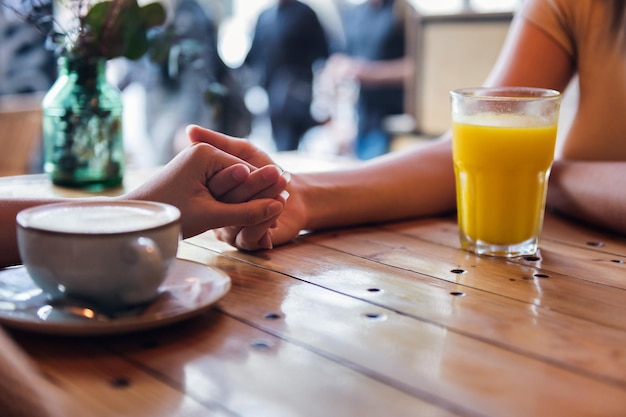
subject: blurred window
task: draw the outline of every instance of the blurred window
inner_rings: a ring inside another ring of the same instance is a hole
[[[508,12],[516,10],[523,0],[408,0],[416,9],[425,14],[437,14],[458,13],[464,11],[470,11],[482,13],[497,12]]]
[[[519,5],[521,5],[522,0],[472,0],[469,2],[471,9],[477,12],[501,12],[512,11],[516,10]]]

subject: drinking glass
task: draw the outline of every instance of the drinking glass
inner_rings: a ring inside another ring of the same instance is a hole
[[[456,179],[457,209],[461,247],[478,254],[511,257],[535,254],[537,250],[542,227],[549,173],[554,158],[561,94],[554,90],[525,87],[495,87],[491,88],[465,88],[451,91],[452,128],[453,136],[452,142],[454,166]]]

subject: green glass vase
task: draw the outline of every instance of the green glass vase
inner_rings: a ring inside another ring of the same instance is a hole
[[[77,188],[101,189],[118,186],[122,183],[125,164],[122,125],[122,103],[120,91],[114,86],[107,82],[105,76],[106,61],[102,59],[81,59],[63,56],[60,60],[59,76],[44,98],[42,103],[43,117],[44,169],[54,184]]]

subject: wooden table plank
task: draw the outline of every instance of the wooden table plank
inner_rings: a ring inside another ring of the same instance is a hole
[[[338,416],[356,415],[431,416],[454,416],[454,412],[430,404],[327,358],[317,352],[308,350],[297,344],[250,326],[247,321],[214,312],[174,328],[108,341],[107,345],[118,354],[184,389],[187,395],[204,404],[216,404],[233,415],[246,415],[280,417],[329,415]],[[206,316],[214,316],[209,321]]]
[[[535,305],[533,297],[527,297],[530,303],[499,295],[500,287],[492,291],[486,291],[454,282],[456,275],[450,272],[458,265],[443,263],[432,266],[426,275],[418,275],[409,270],[391,267],[366,259],[355,261],[352,255],[309,244],[327,241],[322,235],[268,253],[250,254],[234,251],[207,234],[191,240],[202,239],[202,246],[222,251],[229,256],[274,271],[398,312],[445,327],[452,331],[494,344],[533,357],[538,357],[567,368],[626,386],[626,335],[622,329],[599,324],[576,315],[568,315],[544,305]],[[507,275],[502,281],[504,286],[518,286],[520,291],[536,291],[536,285],[543,285],[542,279],[510,282]],[[622,302],[619,307],[617,320],[625,315],[626,305]],[[357,239],[367,245],[368,239]],[[224,261],[218,261],[222,270]],[[334,242],[340,238],[327,238]],[[452,294],[463,293],[461,297]]]
[[[454,216],[314,233],[273,251],[242,253],[216,240],[210,232],[182,242],[179,255],[222,269],[233,278],[233,290],[210,311],[189,321],[161,329],[129,335],[81,339],[12,333],[52,382],[99,416],[263,416],[279,417],[331,415],[336,416],[622,416],[626,407],[626,239],[590,229],[547,213],[539,255],[506,260],[472,255],[459,249],[457,224]],[[0,196],[85,196],[84,192],[52,187],[44,176],[23,176],[0,181]],[[108,191],[113,196],[142,182],[152,171],[128,175],[123,188]]]
[[[541,261],[541,267],[532,261],[480,257],[458,249],[403,235],[397,235],[385,230],[362,229],[339,231],[313,236],[308,241],[363,258],[398,268],[421,273],[431,277],[457,283],[465,287],[473,288],[521,301],[542,308],[549,309],[621,329],[626,329],[626,323],[623,319],[626,309],[626,291],[613,287],[609,292],[604,285],[556,272],[546,268],[545,260]],[[594,265],[596,269],[607,275],[613,274],[616,280],[626,272],[626,264],[618,264],[607,262],[601,265]],[[580,302],[572,303],[570,297],[574,297]],[[463,273],[453,273],[453,271],[463,271]]]
[[[546,271],[554,271],[560,274],[611,286],[622,289],[626,288],[626,240],[618,238],[608,239],[604,236],[591,230],[573,226],[563,220],[549,215],[546,219],[545,237],[541,241],[539,252],[536,257],[521,257],[508,260],[523,265],[531,265],[542,268]],[[444,219],[428,219],[378,226],[382,229],[415,237],[420,240],[425,240],[447,246],[451,248],[459,248],[458,237],[458,230],[453,218]]]
[[[549,213],[545,216],[542,238],[546,240],[561,242],[571,246],[576,245],[582,248],[592,249],[602,253],[614,254],[620,257],[626,257],[626,238],[608,233],[608,232],[590,228],[585,226]]]
[[[541,237],[540,248],[547,242],[558,242],[568,246],[592,250],[601,253],[611,254],[621,257],[626,257],[626,238],[609,234],[603,231],[590,228],[555,215],[551,213],[546,213]],[[460,248],[458,233],[458,228],[455,215],[441,217],[431,217],[401,222],[395,222],[377,225],[375,227],[416,236],[426,240],[443,244],[450,247]],[[413,227],[419,234],[412,232]]]
[[[100,417],[140,416],[161,417],[179,416],[183,417],[228,416],[232,415],[210,405],[204,405],[185,394],[183,389],[164,382],[163,378],[153,374],[148,370],[115,355],[103,346],[102,338],[73,338],[32,335],[20,332],[12,332],[15,339],[37,363],[49,380],[66,392],[95,416]]]
[[[288,271],[259,273],[257,268],[249,263],[252,257],[246,257],[245,262],[219,257],[200,248],[189,249],[185,246],[182,255],[218,266],[233,278],[233,290],[220,304],[221,310],[289,341],[294,341],[312,351],[321,352],[337,361],[422,398],[435,398],[438,404],[445,408],[457,406],[466,415],[521,415],[612,415],[626,408],[626,384],[553,364],[546,358],[539,359],[454,331],[436,323],[420,320],[370,302],[303,282],[295,282]],[[266,256],[276,263],[289,265],[284,259],[276,259],[282,252],[292,252],[292,248],[306,247],[309,259],[324,260],[310,245],[293,245]],[[279,320],[267,320],[266,313],[277,313]],[[341,265],[334,257],[329,263]],[[297,276],[306,277],[301,268]],[[327,274],[322,280],[330,281]],[[460,306],[459,311],[469,311]],[[563,352],[554,352],[555,357]]]
[[[445,404],[447,408],[432,404],[324,356],[254,327],[241,320],[211,311],[189,321],[161,329],[120,336],[77,338],[32,335],[24,332],[12,331],[14,338],[38,364],[50,380],[99,417],[139,416],[156,417],[245,416],[298,417],[319,416],[320,408],[330,415],[373,415],[453,417],[461,415],[454,412],[456,404]]]

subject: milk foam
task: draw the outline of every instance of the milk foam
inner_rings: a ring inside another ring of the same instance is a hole
[[[178,213],[174,210],[163,209],[146,205],[80,205],[51,207],[33,212],[23,223],[24,226],[50,231],[72,233],[82,233],[86,234],[131,232],[160,226],[176,220]]]

